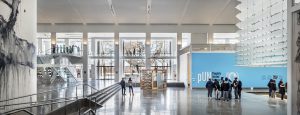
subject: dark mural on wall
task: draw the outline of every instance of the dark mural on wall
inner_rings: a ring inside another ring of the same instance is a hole
[[[26,40],[19,37],[16,34],[14,27],[17,21],[17,16],[19,12],[18,10],[19,4],[22,2],[19,0],[0,0],[0,4],[5,4],[10,10],[10,12],[5,12],[10,15],[5,19],[4,14],[0,14],[0,100],[22,95],[29,93],[33,93],[26,89],[31,88],[32,84],[31,85],[33,74],[31,70],[35,67],[33,60],[35,57],[35,52],[36,46],[32,43],[30,43]]]

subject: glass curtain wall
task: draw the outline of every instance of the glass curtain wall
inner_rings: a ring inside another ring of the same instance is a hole
[[[151,48],[150,46],[151,52],[151,69],[155,69],[162,70],[167,74],[165,74],[167,78],[169,81],[176,80],[176,65],[177,47],[177,42],[176,44],[177,38],[177,33],[151,33]]]
[[[38,55],[50,55],[51,53],[51,33],[37,33],[38,43],[39,41],[38,46]]]
[[[114,64],[115,64],[114,59],[114,33],[88,33],[89,43],[89,64],[90,69],[92,72],[90,73],[94,73],[96,79],[107,80],[113,80],[114,78],[114,73],[115,69]]]
[[[82,56],[82,42],[83,34],[81,33],[56,33],[57,42],[56,43],[56,53],[61,53],[78,56]],[[72,64],[70,60],[68,64],[68,69],[72,69],[71,70],[76,72],[76,74],[75,74],[77,78],[82,78],[82,64]]]
[[[126,79],[130,77],[135,81],[138,82],[140,78],[139,77],[140,71],[143,69],[145,69],[146,58],[145,57],[145,44],[146,34],[144,33],[120,33],[120,57],[121,58],[120,63],[121,61],[120,65],[121,69],[120,68],[121,77],[125,77]]]

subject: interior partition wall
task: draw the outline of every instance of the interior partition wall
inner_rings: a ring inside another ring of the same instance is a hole
[[[113,80],[115,75],[115,64],[114,57],[115,59],[114,52],[114,33],[88,33],[89,49],[88,48],[89,54],[89,65],[91,73],[91,77],[92,76],[94,75],[96,79],[105,80]]]

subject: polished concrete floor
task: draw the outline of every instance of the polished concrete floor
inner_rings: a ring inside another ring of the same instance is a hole
[[[144,91],[139,88],[134,88],[134,96],[130,96],[127,89],[126,96],[121,96],[121,91],[118,93],[104,104],[103,107],[97,110],[97,114],[102,115],[285,115],[287,111],[287,105],[286,100],[270,99],[266,96],[257,95],[243,92],[241,100],[232,100],[228,102],[226,101],[212,99],[208,99],[206,90],[202,89],[195,89],[173,88],[167,88],[166,90],[152,91]]]

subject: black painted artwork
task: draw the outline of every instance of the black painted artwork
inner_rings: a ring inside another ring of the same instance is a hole
[[[15,66],[19,65],[31,68],[34,68],[33,59],[35,55],[35,47],[33,43],[29,43],[28,41],[21,38],[17,36],[14,27],[16,23],[17,19],[18,12],[18,7],[20,3],[20,0],[11,0],[11,2],[9,2],[5,0],[0,0],[11,9],[10,12],[9,18],[7,20],[2,16],[4,15],[0,14],[0,61],[0,77],[7,65],[15,65]]]
[[[296,42],[296,44],[298,48],[296,57],[295,61],[296,63],[300,63],[300,32],[298,32],[298,38]]]

